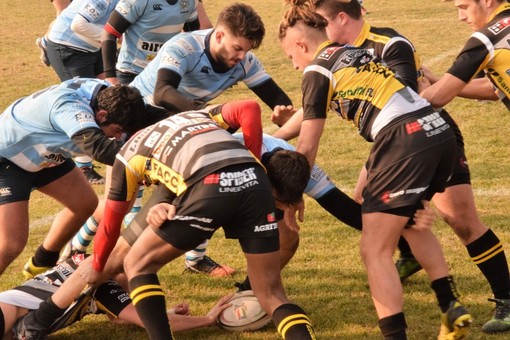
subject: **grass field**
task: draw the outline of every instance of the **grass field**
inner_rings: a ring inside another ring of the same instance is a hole
[[[310,199],[306,199],[306,220],[301,226],[301,245],[295,257],[282,274],[289,297],[307,310],[314,323],[319,339],[380,339],[376,315],[370,296],[365,272],[358,253],[359,233],[338,222]],[[501,103],[489,103],[457,99],[447,107],[463,130],[479,214],[484,223],[493,228],[505,244],[510,244],[509,214],[510,192],[508,127],[510,123],[508,112]],[[0,32],[3,42],[0,46],[0,109],[4,109],[14,100],[58,81],[53,69],[42,66],[34,40],[43,34],[55,14],[50,2],[37,0],[0,1]],[[445,71],[470,33],[469,28],[457,20],[456,10],[451,3],[438,0],[366,0],[365,4],[370,13],[366,18],[373,26],[393,26],[413,41],[424,63],[438,73]],[[244,279],[244,259],[236,242],[224,239],[221,231],[215,235],[210,243],[209,253],[212,257],[238,269],[233,278],[219,279],[193,275],[182,275],[183,263],[178,260],[164,268],[159,275],[167,293],[168,304],[187,300],[195,314],[205,313],[219,297],[234,290],[234,281]],[[489,286],[469,258],[465,249],[447,225],[438,220],[435,227],[463,300],[476,320],[469,339],[509,339],[509,335],[485,335],[480,330],[481,325],[490,318],[493,305],[486,300],[491,297]],[[350,194],[369,148],[350,125],[331,117],[322,141],[318,162],[344,191]],[[277,26],[284,8],[282,0],[253,0],[249,2],[265,20],[267,33],[264,43],[256,53],[262,60],[267,70],[289,94],[297,106],[300,102],[300,73],[293,69],[280,50],[276,35]],[[409,328],[409,339],[434,339],[439,328],[439,310],[425,274],[419,273],[405,284],[405,310]],[[34,192],[30,207],[31,224],[30,239],[24,253],[13,263],[0,280],[0,289],[5,290],[22,282],[21,266],[41,242],[54,216],[61,208],[54,202]],[[113,326],[102,316],[88,317],[82,322],[51,336],[55,339],[146,339],[145,330],[132,326]],[[253,333],[230,333],[213,328],[178,334],[177,339],[223,339],[278,339],[277,333],[272,325],[261,331]],[[237,86],[220,98],[218,102],[233,98],[254,97],[244,86]],[[215,18],[220,9],[231,1],[224,0],[204,0],[210,18]],[[264,106],[265,132],[272,133],[274,128],[269,122],[269,109]]]

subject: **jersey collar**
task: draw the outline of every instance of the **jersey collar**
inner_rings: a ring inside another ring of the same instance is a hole
[[[357,47],[361,46],[364,42],[364,41],[368,39],[370,33],[371,25],[366,22],[364,22],[363,26],[360,32],[360,33],[352,45],[356,47]]]
[[[505,4],[505,2],[496,8],[496,9],[491,15],[487,21],[488,23],[492,21],[497,15],[504,11],[509,10],[510,10],[510,5],[507,1]]]

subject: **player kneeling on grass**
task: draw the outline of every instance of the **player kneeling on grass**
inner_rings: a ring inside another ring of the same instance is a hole
[[[10,337],[15,322],[32,310],[37,310],[41,302],[47,299],[77,268],[85,260],[86,254],[75,254],[64,262],[10,290],[0,293],[0,332],[5,340]],[[49,334],[58,331],[82,319],[88,314],[106,314],[112,323],[127,323],[134,324],[144,327],[132,304],[128,293],[119,284],[126,279],[121,274],[116,281],[110,280],[93,289],[88,289],[79,295],[65,312],[53,322],[49,328]],[[227,301],[233,296],[229,295],[220,299],[216,305],[205,316],[189,316],[189,305],[180,303],[167,311],[168,317],[174,331],[182,331],[215,325],[218,317],[222,311],[230,305]],[[15,328],[13,336],[17,338],[30,337],[28,334],[18,333]]]
[[[281,281],[278,231],[275,217],[276,205],[302,203],[302,194],[311,173],[306,159],[297,152],[281,150],[264,159],[264,167],[287,170],[276,174],[266,173],[257,159],[229,133],[221,128],[203,112],[187,112],[173,116],[139,132],[130,139],[117,156],[113,169],[113,179],[104,214],[95,239],[93,260],[84,263],[52,297],[42,304],[39,310],[26,316],[21,322],[26,329],[36,337],[48,331],[47,314],[57,317],[69,304],[69,296],[77,296],[86,285],[101,283],[124,266],[129,282],[129,289],[133,303],[151,339],[173,339],[165,309],[165,297],[156,273],[163,266],[212,236],[216,229],[223,227],[226,237],[238,239],[247,260],[247,269],[253,290],[263,308],[273,319],[283,339],[314,339],[315,335],[309,319],[301,308],[288,300]],[[136,195],[138,183],[159,183],[145,207],[150,208],[161,201],[176,206],[176,216],[162,224],[143,229],[129,226],[117,243],[122,221]]]

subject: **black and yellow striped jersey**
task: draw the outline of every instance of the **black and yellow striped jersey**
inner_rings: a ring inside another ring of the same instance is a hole
[[[498,90],[498,95],[505,105],[510,111],[510,4],[504,1],[495,11],[486,26],[472,34],[457,57],[454,63],[447,72],[467,83],[481,71],[485,71],[486,74]]]
[[[325,118],[329,108],[342,118],[352,121],[362,136],[368,141],[373,141],[378,131],[395,118],[418,110],[430,104],[420,97],[387,67],[378,61],[369,51],[349,46],[344,46],[328,41],[320,46],[313,61],[305,68],[302,84],[304,119]]]
[[[157,123],[137,133],[125,144],[117,156],[113,169],[112,184],[109,195],[109,199],[120,201],[130,201],[136,192],[140,182],[151,183],[159,183],[164,185],[177,196],[181,195],[189,186],[199,181],[209,174],[217,170],[230,165],[245,163],[256,163],[257,161],[247,149],[242,145],[229,133],[212,120],[207,112],[187,112],[172,116]]]
[[[403,81],[415,91],[417,92],[418,81],[423,77],[423,72],[421,68],[421,63],[415,48],[409,40],[392,28],[381,28],[373,27],[365,22],[360,33],[354,42],[353,46],[366,49],[376,57],[384,61],[387,66],[400,76]]]

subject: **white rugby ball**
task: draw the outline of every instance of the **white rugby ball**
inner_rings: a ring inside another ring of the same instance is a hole
[[[252,290],[246,290],[235,294],[228,302],[233,305],[222,311],[218,318],[218,325],[222,328],[231,331],[255,331],[267,325],[272,319],[262,308]]]

